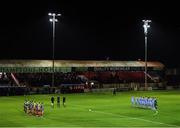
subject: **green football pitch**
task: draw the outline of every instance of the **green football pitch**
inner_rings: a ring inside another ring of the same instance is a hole
[[[62,96],[66,96],[66,107],[63,107],[61,101],[61,107],[59,108],[57,107],[51,108],[50,102],[50,98],[53,96],[56,98],[59,95],[38,95],[18,96],[5,96],[0,97],[0,127],[36,127],[127,127],[125,126],[132,127],[180,127],[180,91],[150,91],[146,92],[140,91],[134,92],[118,92],[115,96],[110,93],[94,93],[72,94],[60,94],[61,99],[62,101]],[[133,107],[131,105],[131,96],[148,96],[157,97],[158,101],[158,115],[152,110]],[[24,113],[23,108],[24,98],[28,99],[43,102],[45,109],[45,113],[43,117],[30,116]]]

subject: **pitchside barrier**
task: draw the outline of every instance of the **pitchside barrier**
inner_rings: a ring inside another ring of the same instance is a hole
[[[91,92],[111,92],[115,89],[113,88],[101,88],[97,89],[91,89]]]
[[[174,89],[173,86],[166,86],[166,90],[173,90]]]
[[[0,95],[3,96],[9,96],[20,95],[24,95],[26,90],[26,87],[22,86],[18,87],[19,86],[0,86]]]
[[[104,84],[102,85],[104,89],[105,88],[117,88],[121,90],[125,90],[123,89],[128,90],[134,90],[135,91],[140,90],[144,90],[144,85],[145,87],[144,83],[115,83],[113,84]],[[164,90],[165,88],[164,83],[148,83],[148,90]]]
[[[118,92],[125,91],[129,91],[131,89],[127,88],[99,88],[97,89],[91,89],[91,92],[113,92],[114,90],[115,89],[117,93]]]
[[[128,88],[131,88],[131,83],[116,83],[112,84],[103,84],[103,88],[126,88],[124,87]]]
[[[31,87],[27,88],[26,94],[28,95],[29,93],[29,95],[34,94],[54,94],[56,91],[56,87]]]

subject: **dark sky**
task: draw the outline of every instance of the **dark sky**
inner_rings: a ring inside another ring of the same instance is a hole
[[[49,21],[48,12],[54,12],[61,13],[62,17],[58,18],[59,21],[56,25],[55,59],[66,59],[103,60],[108,57],[112,60],[137,60],[139,59],[144,60],[144,35],[142,25],[142,19],[152,19],[151,27],[149,31],[148,42],[148,60],[162,61],[167,67],[179,67],[180,65],[179,57],[180,45],[180,8],[178,7],[179,3],[172,3],[145,1],[136,3],[131,1],[126,1],[126,3],[122,1],[99,1],[95,0],[73,1],[63,0],[52,1],[52,0],[41,2],[31,0],[30,2],[27,1],[23,2],[11,1],[1,2],[0,7],[1,14],[0,31],[0,44],[1,42],[0,51],[1,51],[0,58],[3,59],[52,59],[52,25]]]

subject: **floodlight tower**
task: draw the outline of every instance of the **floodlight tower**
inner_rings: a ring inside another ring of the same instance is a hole
[[[50,17],[49,21],[52,22],[53,26],[53,50],[52,48],[53,52],[52,59],[53,59],[52,66],[53,70],[52,77],[52,87],[54,87],[54,73],[55,71],[54,66],[54,62],[55,56],[54,58],[55,53],[54,55],[55,40],[55,23],[59,21],[55,18],[62,15],[60,14],[52,13],[48,13],[49,17]]]
[[[147,79],[147,40],[148,28],[150,28],[149,22],[150,24],[151,22],[151,20],[143,20],[144,25],[143,23],[143,25],[145,38],[145,90],[148,90]]]

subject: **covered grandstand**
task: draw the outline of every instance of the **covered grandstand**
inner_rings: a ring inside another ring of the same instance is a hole
[[[144,84],[144,69],[145,63],[142,61],[113,61],[105,60],[107,61],[77,60],[55,60],[55,65],[54,69],[55,75],[55,86],[58,87],[60,86],[65,88],[68,84],[68,88],[79,90],[80,93],[86,86],[88,86],[90,81],[96,81],[97,85],[90,86],[95,88],[100,87],[105,87],[105,85],[110,84],[131,83],[135,83]],[[0,80],[0,86],[16,86],[41,87],[45,85],[51,86],[53,69],[52,66],[52,60],[0,60],[0,71],[1,75]],[[152,62],[148,62],[148,83],[158,83],[162,82],[163,78],[164,70],[164,65],[159,62],[156,61]]]
[[[143,62],[145,61],[95,61],[69,60],[55,60],[55,72],[70,72],[74,70],[72,69],[79,71],[87,71],[91,70],[95,71],[108,70],[139,70],[144,70],[145,63]],[[52,71],[52,60],[0,60],[0,72],[27,73],[36,73],[47,72],[51,73]],[[164,66],[162,63],[155,61],[157,62],[148,62],[148,69],[157,70],[161,70],[165,67]]]

